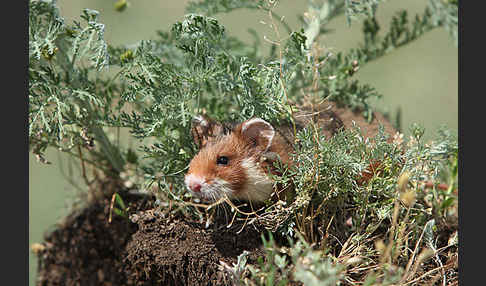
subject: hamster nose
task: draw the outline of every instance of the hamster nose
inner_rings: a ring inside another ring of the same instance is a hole
[[[190,187],[191,190],[195,192],[200,192],[201,186],[202,185],[197,182],[192,182],[189,187]]]
[[[196,193],[201,191],[203,183],[204,183],[204,179],[194,175],[192,174],[190,174],[185,177],[185,183],[188,189],[191,191]]]

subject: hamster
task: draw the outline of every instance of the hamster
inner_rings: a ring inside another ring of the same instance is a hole
[[[293,126],[289,124],[275,127],[268,122],[260,118],[253,118],[240,123],[223,123],[217,122],[205,116],[200,115],[195,117],[192,122],[191,134],[200,150],[191,161],[184,179],[187,189],[195,196],[205,201],[216,201],[224,197],[231,200],[235,199],[254,202],[262,202],[268,199],[274,191],[279,191],[269,176],[269,173],[278,174],[273,163],[278,160],[283,164],[292,165],[290,154],[293,150]],[[323,135],[329,138],[350,124],[347,122],[343,122],[330,104],[317,109],[304,106],[299,113],[294,114],[294,119],[297,129],[303,128],[312,120],[322,127]]]
[[[188,172],[185,176],[185,183],[189,191],[195,196],[207,201],[215,201],[225,196],[229,198],[255,202],[261,202],[267,199],[273,191],[273,182],[267,174],[268,170],[274,171],[273,162],[278,159],[285,164],[291,163],[289,154],[292,150],[290,142],[268,122],[259,118],[253,118],[238,124],[225,125],[203,116],[198,116],[193,119],[192,135],[200,150],[190,163]]]

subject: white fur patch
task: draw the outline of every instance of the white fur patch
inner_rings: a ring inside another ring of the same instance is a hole
[[[199,198],[211,201],[216,201],[223,197],[227,197],[231,198],[234,191],[231,188],[229,183],[224,180],[217,178],[213,180],[211,184],[206,183],[206,179],[193,174],[190,174],[185,177],[185,183],[187,188],[191,194]],[[189,182],[195,180],[200,184],[201,184],[201,188],[199,192],[193,192],[189,187]]]
[[[273,182],[259,167],[256,162],[249,158],[243,160],[241,165],[245,169],[247,177],[247,181],[241,193],[237,198],[251,201],[260,202],[264,201],[269,198],[273,190]]]
[[[223,197],[226,197],[231,198],[234,191],[231,187],[230,183],[224,180],[219,178],[215,178],[212,183],[212,184],[208,185],[206,191],[205,189],[205,193],[208,197],[209,195],[213,201],[216,201]]]

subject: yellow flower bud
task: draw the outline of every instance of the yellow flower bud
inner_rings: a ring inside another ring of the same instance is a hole
[[[121,12],[125,10],[128,6],[128,4],[127,0],[118,0],[114,5],[115,10],[119,12]]]

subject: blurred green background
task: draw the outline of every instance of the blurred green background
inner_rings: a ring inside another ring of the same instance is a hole
[[[436,29],[408,45],[361,68],[355,76],[360,80],[373,86],[383,95],[383,99],[373,105],[381,110],[391,113],[393,119],[399,107],[402,112],[402,126],[404,133],[408,135],[408,127],[413,123],[418,123],[425,127],[427,139],[433,138],[438,128],[443,125],[456,132],[458,127],[458,51],[448,33],[443,29]],[[114,45],[135,43],[140,40],[155,38],[155,30],[168,30],[173,23],[182,19],[187,1],[130,1],[130,7],[121,13],[114,10],[114,1],[87,0],[67,1],[58,0],[58,4],[62,15],[68,23],[78,18],[84,8],[94,9],[100,12],[100,21],[106,25],[105,38],[107,42]],[[29,163],[29,244],[42,241],[45,232],[54,229],[55,223],[68,214],[68,207],[78,196],[79,191],[68,182],[67,177],[77,182],[78,173],[76,167],[69,164],[69,159],[50,150],[46,157],[52,164],[43,166],[30,154]],[[253,41],[248,31],[249,27],[257,30],[261,36],[274,37],[273,32],[259,21],[268,21],[268,14],[258,11],[238,11],[228,14],[215,16],[225,25],[228,33],[245,41]],[[359,44],[362,38],[360,21],[353,22],[351,27],[347,27],[344,15],[334,20],[327,26],[335,31],[325,36],[321,42],[328,48],[332,48],[336,51],[346,50]],[[377,18],[385,32],[392,16],[399,9],[406,8],[411,16],[417,13],[422,13],[428,1],[422,0],[393,1],[389,0],[379,6]],[[281,0],[276,11],[295,31],[301,28],[297,16],[307,10],[307,0]],[[37,263],[35,256],[29,253],[29,284],[34,286]],[[268,45],[262,38],[263,45]]]

